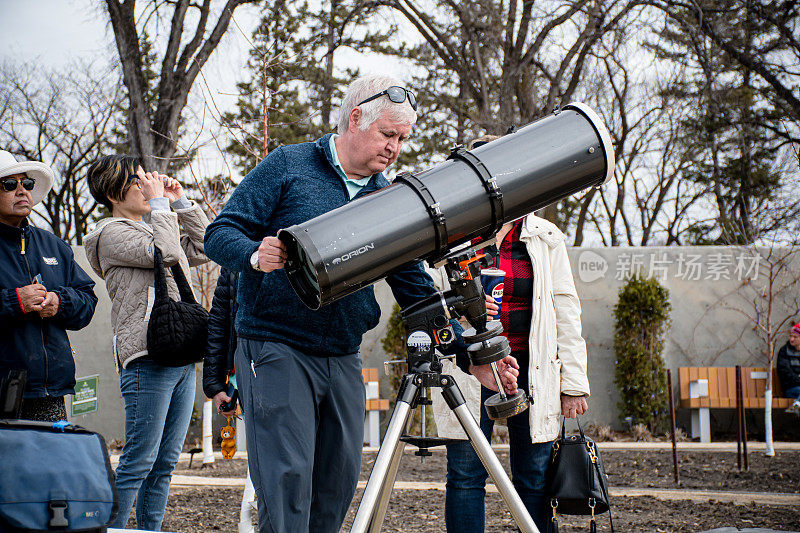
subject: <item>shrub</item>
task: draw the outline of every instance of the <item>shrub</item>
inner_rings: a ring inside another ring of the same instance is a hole
[[[632,433],[632,437],[635,442],[649,442],[653,440],[651,432],[645,424],[640,423],[633,426]]]
[[[656,281],[636,272],[620,290],[618,302],[614,309],[615,324],[614,350],[616,355],[615,372],[615,383],[621,395],[619,406],[621,420],[630,415],[638,422],[647,425],[651,432],[655,433],[660,424],[665,421],[668,399],[665,365],[662,356],[665,334],[669,324],[669,292]]]
[[[586,429],[586,433],[590,435],[596,442],[609,442],[616,441],[617,437],[613,429],[608,424],[590,424]]]

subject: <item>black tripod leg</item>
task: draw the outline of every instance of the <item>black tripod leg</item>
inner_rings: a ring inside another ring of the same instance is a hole
[[[540,533],[505,471],[466,404],[462,394],[455,381],[450,378],[451,384],[443,388],[442,394],[450,409],[454,412],[477,454],[504,500],[522,533]]]
[[[414,384],[414,374],[406,374],[403,379],[384,439],[381,445],[350,531],[354,533],[363,533],[379,531],[382,524],[398,467],[405,443],[399,439],[406,430],[412,414],[412,407],[420,388]]]

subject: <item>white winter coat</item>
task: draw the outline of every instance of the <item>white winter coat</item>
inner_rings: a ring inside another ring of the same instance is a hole
[[[560,431],[561,393],[589,395],[586,346],[581,334],[581,310],[566,249],[564,234],[553,223],[529,214],[523,222],[520,240],[525,242],[532,263],[534,276],[532,318],[529,341],[530,362],[527,370],[533,401],[529,412],[532,443],[553,441]],[[450,360],[445,360],[443,373],[454,375],[471,411],[479,421],[480,405],[480,385],[476,378],[463,372]],[[433,409],[439,437],[466,438],[460,425],[439,394],[433,394]]]

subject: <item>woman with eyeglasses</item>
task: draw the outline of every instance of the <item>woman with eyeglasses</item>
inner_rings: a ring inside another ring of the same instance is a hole
[[[17,162],[10,152],[0,151],[0,384],[19,377],[24,371],[26,381],[21,405],[16,405],[16,398],[4,398],[7,391],[0,391],[0,405],[6,406],[9,399],[13,405],[10,411],[0,413],[2,417],[50,421],[65,420],[67,416],[64,397],[74,393],[75,369],[73,354],[66,331],[82,329],[91,321],[97,300],[93,290],[94,283],[75,261],[70,246],[50,232],[32,226],[28,219],[34,206],[45,198],[52,186],[53,172],[46,164],[33,161]]]
[[[189,268],[208,261],[203,252],[203,239],[208,220],[201,208],[187,199],[179,181],[156,172],[145,172],[136,157],[114,155],[104,157],[91,165],[88,174],[90,192],[96,200],[110,211],[111,216],[102,219],[84,241],[87,256],[92,267],[105,282],[112,304],[111,312],[113,357],[119,373],[120,386],[125,406],[125,442],[116,474],[116,483],[119,494],[119,513],[112,527],[125,528],[135,500],[137,529],[160,531],[166,505],[171,475],[182,448],[194,405],[196,373],[194,364],[176,367],[161,366],[148,359],[146,336],[149,315],[155,299],[154,280],[154,246],[162,251],[169,294],[173,300],[181,300],[169,267],[179,265],[190,280]]]

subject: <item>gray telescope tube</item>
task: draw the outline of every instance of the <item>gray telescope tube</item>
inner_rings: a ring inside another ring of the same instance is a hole
[[[448,250],[479,236],[489,237],[502,225],[587,188],[605,183],[614,175],[614,155],[611,139],[599,116],[583,103],[571,103],[560,111],[469,152],[463,150],[452,159],[419,173],[397,177],[392,185],[303,223],[281,230],[278,236],[287,246],[286,273],[296,293],[309,308],[315,309],[378,281],[396,270],[423,259],[435,261],[444,256]]]

